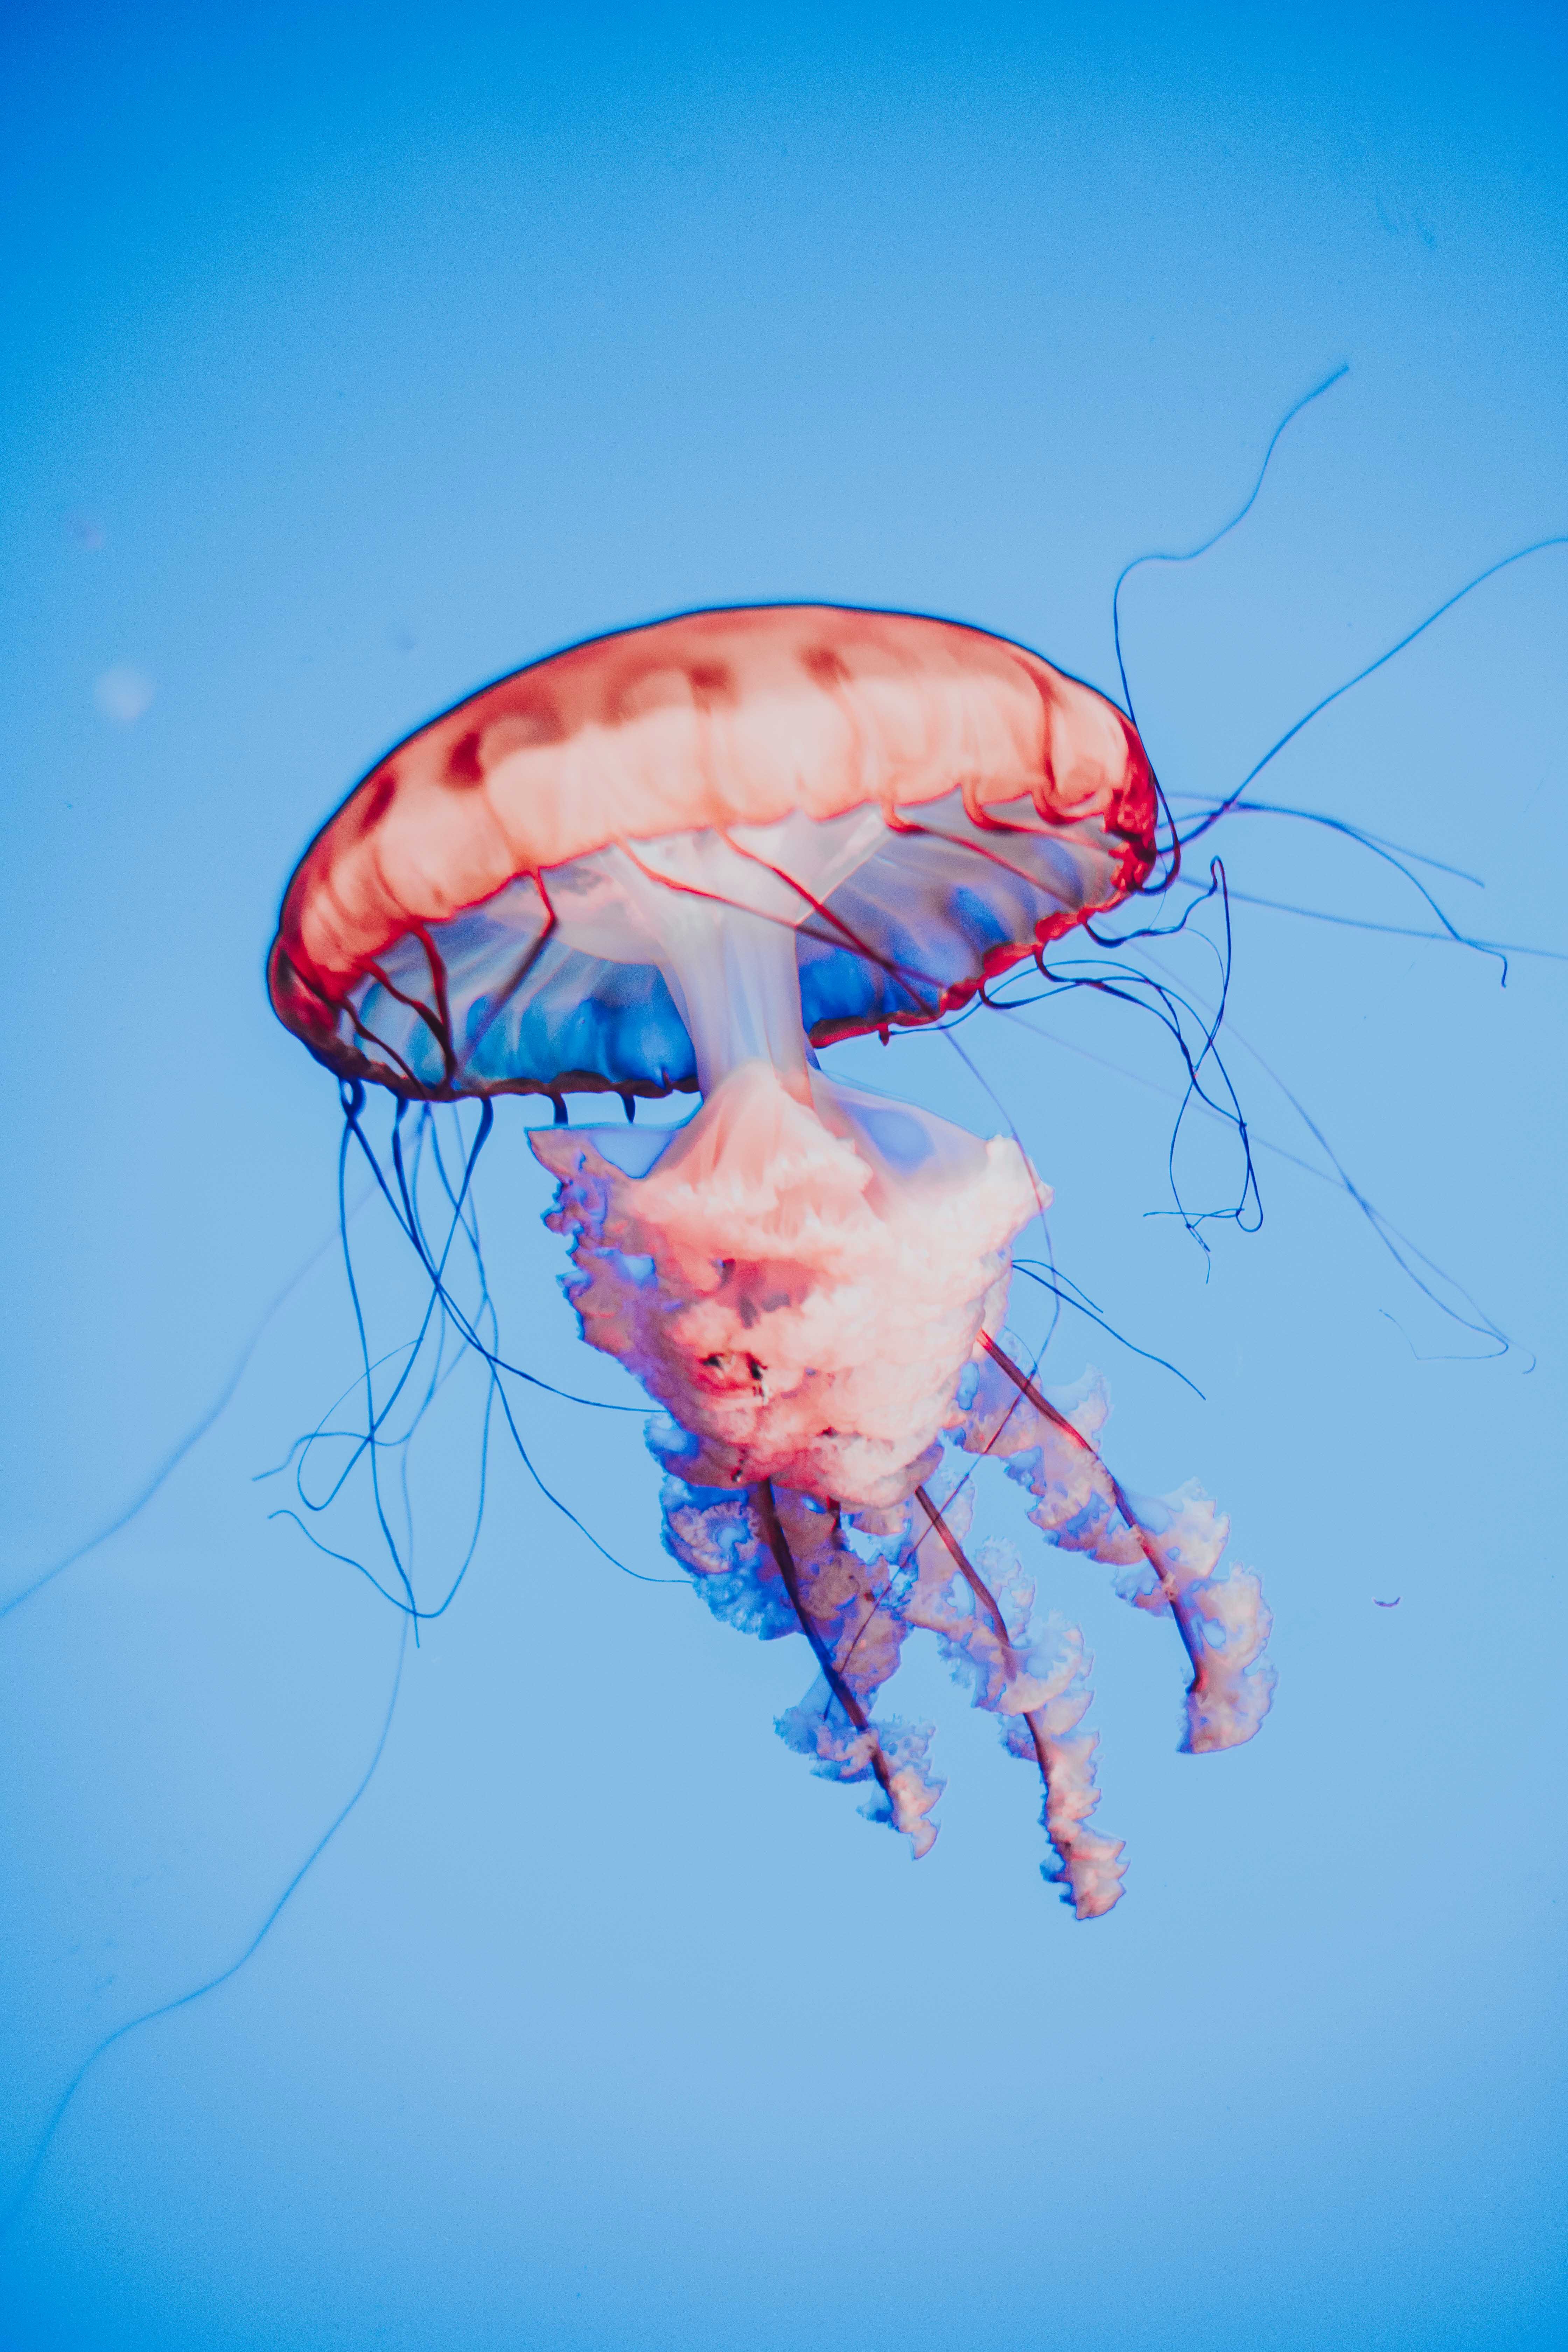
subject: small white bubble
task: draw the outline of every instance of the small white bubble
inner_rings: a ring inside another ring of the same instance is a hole
[[[152,703],[156,689],[147,674],[128,664],[117,664],[100,674],[94,684],[93,698],[100,715],[119,725],[130,727],[143,715]]]

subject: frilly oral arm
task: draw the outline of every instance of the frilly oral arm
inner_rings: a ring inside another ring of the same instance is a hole
[[[1066,1637],[1059,1658],[1048,1662],[1037,1649],[1019,1650],[1000,1603],[969,1559],[942,1512],[923,1487],[916,1489],[916,1501],[973,1596],[977,1608],[962,1632],[956,1616],[925,1605],[915,1619],[962,1643],[983,1675],[975,1701],[1002,1716],[1009,1752],[1036,1760],[1045,1790],[1042,1821],[1058,1864],[1043,1872],[1048,1881],[1061,1885],[1079,1918],[1104,1916],[1122,1896],[1123,1844],[1089,1830],[1088,1818],[1099,1804],[1092,1761],[1098,1736],[1076,1730],[1093,1696],[1084,1678],[1089,1664],[1076,1628]]]
[[[1166,1524],[1158,1530],[1148,1524],[1152,1507],[1138,1510],[1100,1457],[1091,1439],[1054,1406],[988,1333],[982,1333],[980,1345],[1050,1433],[1077,1454],[1107,1520],[1077,1546],[1121,1565],[1140,1553],[1156,1579],[1157,1591],[1133,1595],[1140,1606],[1170,1609],[1192,1666],[1183,1748],[1198,1754],[1240,1744],[1255,1734],[1268,1711],[1276,1678],[1272,1667],[1259,1661],[1272,1622],[1255,1573],[1237,1567],[1222,1577],[1215,1574],[1229,1527],[1201,1491],[1191,1486],[1154,1508]],[[994,1435],[981,1445],[1015,1452]],[[1038,1430],[1018,1432],[1023,1444],[1037,1442]],[[1075,1537],[1064,1528],[1062,1538],[1072,1544]]]

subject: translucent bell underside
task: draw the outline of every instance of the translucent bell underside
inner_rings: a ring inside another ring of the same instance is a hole
[[[751,1020],[750,1050],[789,1068],[800,1031],[816,1039],[936,1014],[949,992],[976,981],[995,951],[1030,943],[1115,896],[1116,859],[1097,820],[1078,828],[1043,823],[1026,798],[990,810],[984,825],[971,820],[957,791],[920,809],[918,824],[890,826],[876,808],[817,822],[798,812],[774,824],[626,842],[512,882],[481,905],[396,942],[355,989],[339,1033],[416,1087],[480,1093],[498,1087],[630,1089],[648,1094],[701,1086],[718,1068],[704,1010],[719,989],[731,999],[731,1020]],[[448,1073],[442,1038],[449,1037],[455,1067]]]

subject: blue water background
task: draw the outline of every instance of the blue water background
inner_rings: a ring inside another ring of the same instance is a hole
[[[5,465],[1,480],[5,1592],[110,1519],[219,1391],[267,1305],[332,1228],[334,1088],[268,1013],[260,967],[281,884],[317,823],[380,749],[475,685],[565,640],[689,604],[803,596],[936,610],[993,626],[1111,689],[1110,584],[1131,555],[1194,544],[1237,506],[1288,405],[1343,361],[1351,373],[1294,425],[1247,524],[1202,565],[1130,584],[1128,660],[1152,751],[1173,790],[1222,791],[1301,712],[1492,559],[1568,522],[1563,17],[1531,7],[179,8],[11,10],[2,89]],[[1205,1479],[1277,1611],[1275,1716],[1242,1752],[1181,1758],[1174,1637],[1113,1601],[1092,1566],[1030,1554],[1096,1651],[1105,1827],[1130,1841],[1128,1901],[1080,1928],[1039,1884],[1035,1793],[931,1664],[910,1671],[951,1778],[939,1846],[919,1867],[773,1736],[808,1679],[804,1643],[748,1644],[678,1590],[621,1577],[503,1460],[464,1591],[409,1664],[379,1774],[252,1960],[216,1993],[121,2039],[82,2081],[0,2251],[5,2350],[960,2351],[986,2343],[1171,2352],[1246,2340],[1282,2352],[1525,2352],[1564,2329],[1564,970],[1327,923],[1237,907],[1234,1067],[1258,1139],[1265,1228],[1198,1249],[1162,1210],[1174,1066],[1148,1023],[1082,1000],[963,1033],[978,1077],[938,1041],[842,1048],[835,1066],[988,1129],[1000,1097],[1056,1191],[1058,1256],[1120,1329],[1180,1364],[1207,1401],[1069,1317],[1050,1346],[1052,1378],[1102,1363],[1117,1402],[1107,1446],[1135,1487]],[[135,1523],[0,1623],[0,2191],[22,2184],[62,2089],[104,2035],[232,1962],[365,1770],[399,1646],[394,1612],[268,1513],[283,1482],[251,1482],[353,1377],[353,1325],[330,1248],[269,1324],[225,1414]],[[1565,563],[1561,552],[1510,570],[1302,735],[1268,772],[1273,796],[1346,817],[1485,879],[1428,877],[1463,927],[1563,949]],[[520,1105],[505,1104],[480,1192],[495,1283],[521,1361],[605,1400],[626,1392],[576,1345]],[[610,1550],[658,1576],[654,1478],[633,1421],[542,1401],[522,1408],[539,1466]],[[1415,890],[1329,834],[1250,818],[1225,838],[1233,881],[1255,896],[1429,931]],[[1309,1108],[1363,1190],[1511,1335],[1497,1361],[1424,1302],[1356,1213],[1250,1046]],[[471,1499],[471,1413],[455,1384],[420,1472],[418,1578],[437,1592]],[[379,1343],[405,1336],[407,1263],[366,1209],[357,1224]]]

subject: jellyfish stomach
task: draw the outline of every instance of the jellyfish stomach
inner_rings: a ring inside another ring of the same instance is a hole
[[[984,1143],[921,1115],[899,1112],[925,1148],[900,1169],[879,1145],[857,1094],[811,1072],[808,1100],[799,1101],[770,1063],[752,1058],[727,1074],[645,1177],[626,1176],[597,1151],[590,1130],[542,1130],[533,1148],[562,1181],[552,1224],[571,1238],[578,1277],[569,1287],[586,1339],[624,1361],[675,1419],[711,1449],[704,1477],[716,1486],[769,1480],[853,1507],[887,1505],[913,1491],[951,1413],[957,1381],[985,1330],[1001,1328],[1014,1235],[1036,1211],[1042,1188],[1021,1151],[1006,1138]]]

